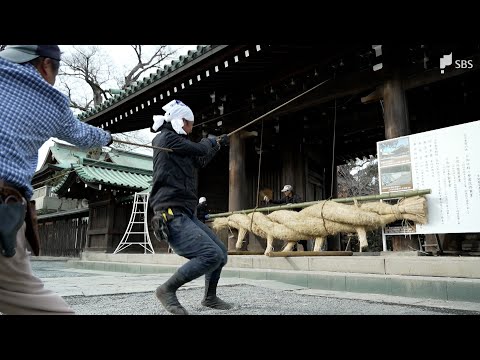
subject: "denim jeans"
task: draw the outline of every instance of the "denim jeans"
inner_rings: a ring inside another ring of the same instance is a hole
[[[205,274],[207,284],[211,281],[216,284],[220,276],[221,271],[223,267],[227,262],[227,250],[225,246],[210,228],[196,218],[193,214],[190,216],[184,213],[179,212],[174,214],[174,218],[168,222],[169,236],[169,244],[175,253],[190,260],[179,268],[177,271],[191,281]]]

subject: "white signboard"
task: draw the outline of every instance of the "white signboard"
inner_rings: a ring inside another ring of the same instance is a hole
[[[424,225],[418,224],[404,230],[394,225],[391,231],[384,231],[391,234],[406,233],[413,234],[456,233],[480,232],[480,121],[464,124],[388,140],[377,143],[377,148],[380,183],[380,193],[395,191],[431,189],[431,194],[427,195],[428,223]]]

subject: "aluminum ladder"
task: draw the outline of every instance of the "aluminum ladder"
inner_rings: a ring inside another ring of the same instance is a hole
[[[147,217],[149,193],[135,193],[133,206],[131,216],[126,230],[121,240],[113,254],[115,254],[125,249],[131,245],[141,245],[144,249],[144,253],[147,254],[147,250],[150,254],[155,254],[149,234]],[[129,241],[130,235],[138,236],[143,234],[143,241]],[[141,228],[143,224],[143,230],[141,231],[137,228]],[[135,231],[133,230],[135,225]]]

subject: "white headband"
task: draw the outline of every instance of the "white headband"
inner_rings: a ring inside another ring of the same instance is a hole
[[[178,134],[187,135],[183,128],[183,119],[194,122],[194,116],[192,110],[187,106],[179,100],[173,100],[161,108],[165,111],[165,115],[154,115],[153,117],[154,125],[153,123],[152,128],[156,133],[161,126],[162,126],[164,122],[171,122],[173,128]]]

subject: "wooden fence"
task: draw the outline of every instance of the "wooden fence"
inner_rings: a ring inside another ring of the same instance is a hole
[[[88,218],[83,217],[81,218],[67,218],[53,219],[42,222],[39,222],[40,248],[40,256],[79,257],[81,252],[85,248],[87,236],[88,222]]]

